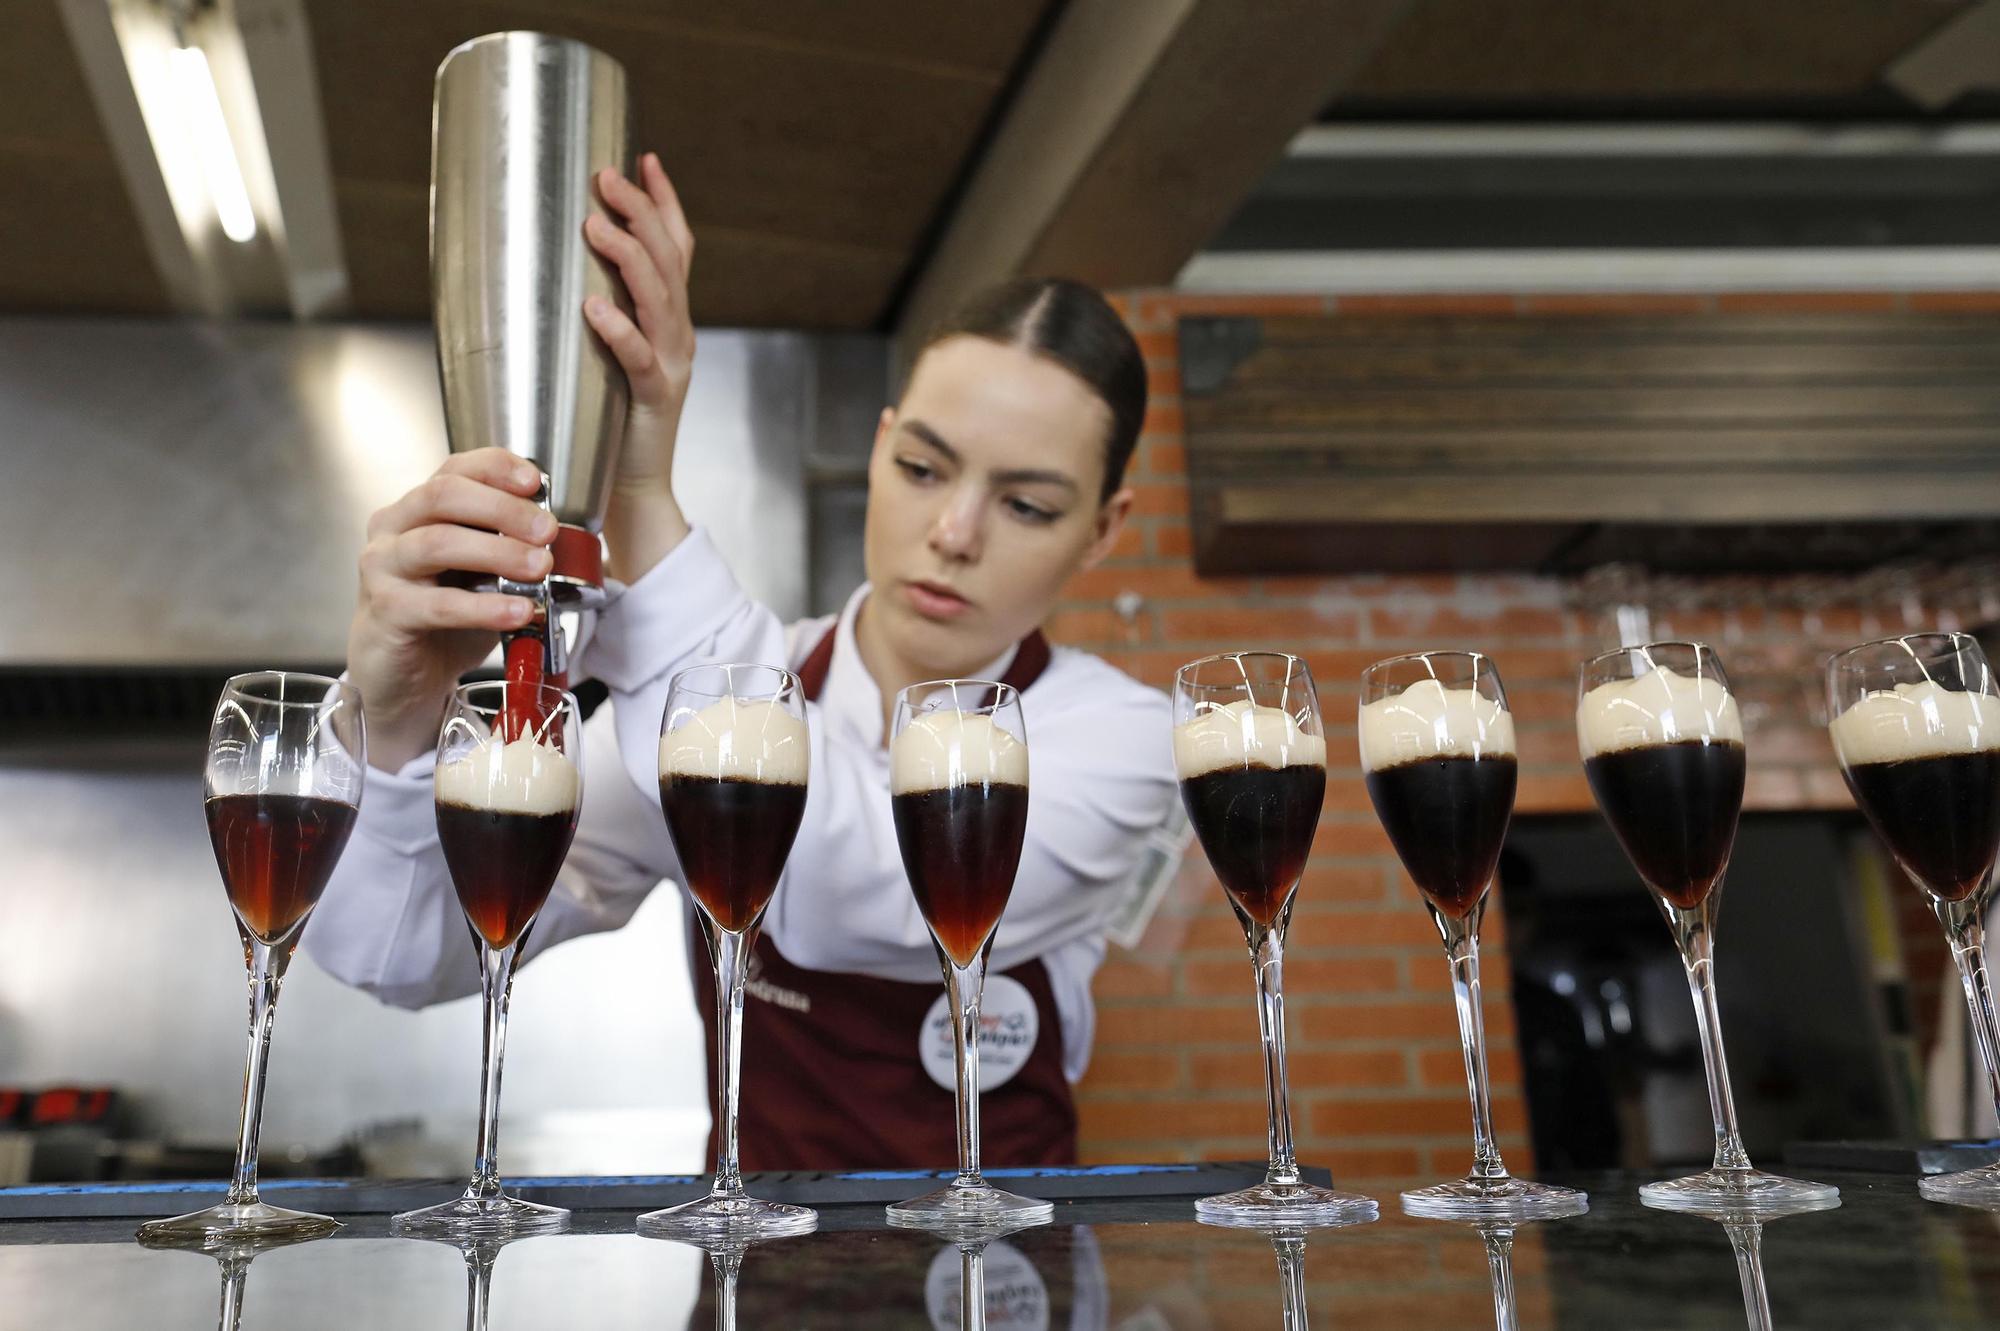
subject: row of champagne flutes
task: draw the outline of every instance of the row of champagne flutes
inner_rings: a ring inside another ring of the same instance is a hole
[[[1741,720],[1719,658],[1703,644],[1662,643],[1607,653],[1582,665],[1578,733],[1592,792],[1671,925],[1690,980],[1708,1075],[1717,1151],[1709,1172],[1641,1190],[1656,1206],[1780,1209],[1827,1203],[1836,1190],[1752,1169],[1736,1129],[1710,965],[1715,911],[1741,805],[1746,767]],[[342,681],[272,672],[233,678],[216,708],[206,773],[208,823],[252,978],[249,1046],[236,1170],[222,1205],[141,1227],[148,1241],[211,1243],[325,1234],[334,1221],[264,1205],[256,1194],[256,1142],[272,1016],[283,971],[355,821],[366,765],[361,698]],[[1326,747],[1316,690],[1304,661],[1279,653],[1229,653],[1188,664],[1176,676],[1174,750],[1188,812],[1252,950],[1266,1063],[1270,1158],[1264,1183],[1198,1204],[1201,1218],[1223,1224],[1332,1224],[1373,1217],[1373,1200],[1305,1183],[1293,1149],[1285,1065],[1282,950],[1324,796]],[[1581,1210],[1582,1194],[1509,1176],[1494,1140],[1489,1110],[1476,933],[1512,808],[1518,763],[1504,689],[1490,657],[1442,652],[1390,658],[1365,672],[1358,728],[1364,772],[1377,811],[1440,931],[1450,962],[1474,1123],[1474,1168],[1465,1179],[1403,1194],[1412,1213],[1458,1218],[1542,1218]],[[639,1218],[642,1231],[667,1235],[769,1237],[812,1229],[812,1211],[747,1197],[739,1170],[735,1110],[747,955],[803,817],[810,753],[803,690],[791,672],[753,663],[700,666],[674,677],[661,723],[659,798],[717,968],[718,1159],[709,1196]],[[480,959],[484,1010],[479,1132],[474,1175],[461,1198],[395,1218],[397,1231],[419,1236],[502,1236],[563,1228],[567,1213],[506,1195],[497,1170],[498,1098],[514,966],[568,851],[582,800],[581,715],[568,692],[501,682],[461,686],[441,726],[435,787],[440,843]],[[1003,683],[949,679],[911,686],[898,696],[891,733],[892,807],[906,873],[936,946],[954,1023],[960,1171],[946,1187],[888,1209],[892,1224],[1008,1226],[1047,1220],[1051,1205],[991,1188],[979,1170],[978,1021],[985,966],[1019,861],[1029,804],[1027,732],[1019,694]],[[1978,645],[1961,634],[1898,637],[1840,653],[1826,667],[1834,741],[1855,796],[1903,866],[1927,890],[1952,940],[1997,1101],[1996,1029],[1980,929],[2000,827],[2000,701]],[[1925,1196],[1985,1202],[2000,1200],[2000,1167],[1924,1182]]]
[[[1667,919],[1689,980],[1704,1058],[1716,1145],[1710,1170],[1640,1189],[1649,1206],[1762,1218],[1838,1204],[1838,1189],[1755,1170],[1737,1128],[1713,978],[1713,938],[1721,886],[1739,823],[1747,772],[1742,719],[1720,657],[1703,643],[1662,642],[1610,651],[1580,665],[1576,725],[1586,778],[1599,808]],[[1364,778],[1378,817],[1438,928],[1450,966],[1472,1113],[1475,1163],[1466,1178],[1402,1193],[1409,1213],[1462,1220],[1526,1220],[1577,1213],[1587,1205],[1582,1193],[1509,1176],[1491,1125],[1478,958],[1478,930],[1513,807],[1518,771],[1513,722],[1496,664],[1478,652],[1424,652],[1379,661],[1363,673],[1357,735]],[[1305,662],[1283,653],[1239,651],[1187,664],[1175,680],[1176,759],[1191,823],[1245,931],[1255,967],[1269,1094],[1270,1169],[1264,1185],[1197,1205],[1203,1220],[1243,1224],[1338,1224],[1373,1218],[1373,1200],[1304,1183],[1294,1157],[1286,1085],[1282,977],[1283,944],[1324,795],[1326,747],[1316,690]],[[1953,946],[1997,1108],[2000,1104],[2000,1036],[1984,959],[1982,928],[2000,836],[2000,696],[1977,642],[1963,633],[1926,633],[1871,642],[1831,656],[1824,677],[1833,744],[1853,796],[1899,863],[1926,893]],[[2000,1207],[2000,1165],[1922,1180],[1925,1197]]]

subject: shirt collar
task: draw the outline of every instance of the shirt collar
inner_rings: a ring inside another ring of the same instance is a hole
[[[822,715],[839,723],[870,748],[881,747],[884,701],[881,691],[861,659],[855,637],[855,625],[859,610],[872,590],[865,582],[849,598],[836,620],[834,648],[819,702]],[[975,675],[980,678],[998,680],[1012,664],[1019,647],[1015,643]]]

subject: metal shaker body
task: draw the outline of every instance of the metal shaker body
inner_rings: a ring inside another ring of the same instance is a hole
[[[560,522],[595,533],[601,527],[627,411],[629,388],[622,370],[584,322],[581,305],[593,293],[631,311],[625,288],[589,248],[582,232],[587,215],[603,211],[592,176],[607,166],[629,173],[629,106],[625,72],[618,62],[581,42],[530,32],[503,32],[480,37],[455,48],[438,68],[434,96],[430,249],[434,319],[448,436],[454,452],[499,445],[533,462],[549,476],[549,505]]]

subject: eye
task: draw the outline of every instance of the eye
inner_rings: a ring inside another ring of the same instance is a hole
[[[1023,521],[1038,525],[1045,525],[1053,522],[1062,515],[1056,511],[1019,497],[1009,497],[1004,501],[1007,508],[1014,516]]]
[[[929,464],[915,458],[897,457],[894,464],[901,470],[907,479],[918,484],[926,483],[937,478],[937,470]]]

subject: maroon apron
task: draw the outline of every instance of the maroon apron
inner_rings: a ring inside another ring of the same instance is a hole
[[[917,984],[796,966],[760,933],[753,946],[743,1016],[739,1125],[741,1167],[746,1171],[954,1167],[957,1163],[955,1095],[932,1080],[917,1055],[921,1024],[943,990],[943,982]],[[982,1162],[995,1167],[1075,1162],[1077,1113],[1062,1058],[1062,1029],[1046,967],[1037,959],[1002,973],[1024,986],[1038,1010],[1038,1034],[1027,1061],[1009,1081],[980,1095]],[[707,1040],[710,1104],[716,1093],[717,1014],[713,967],[690,934],[691,968]],[[1038,630],[1022,641],[1002,681],[1024,693],[1050,662],[1049,643]],[[837,625],[820,640],[798,671],[807,699],[818,699],[832,659]],[[787,890],[811,891],[810,881],[802,878]],[[716,1127],[711,1125],[710,1154],[714,1156]]]

